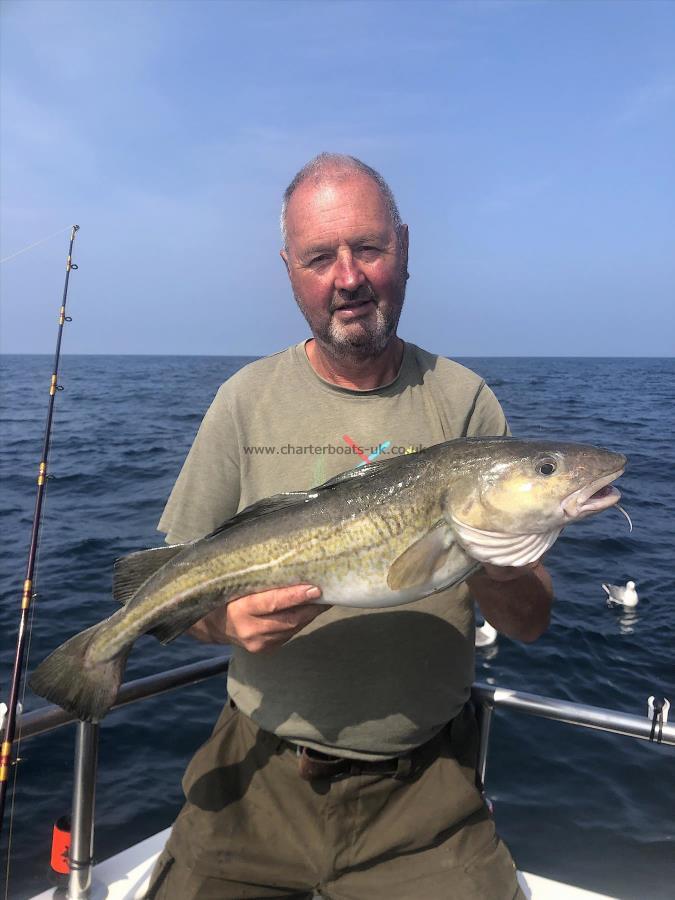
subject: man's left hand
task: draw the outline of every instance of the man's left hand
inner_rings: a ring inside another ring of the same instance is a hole
[[[552,579],[540,560],[522,567],[500,567],[487,563],[474,575],[469,578],[467,582],[474,600],[478,603],[485,618],[500,632],[512,638],[530,643],[538,638],[548,629],[553,597]]]

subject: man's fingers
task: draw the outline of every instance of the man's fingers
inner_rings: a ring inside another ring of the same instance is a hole
[[[327,611],[330,607],[311,604],[280,611],[269,615],[252,617],[257,633],[269,635],[276,634],[286,634],[290,631],[298,631],[319,615]]]
[[[309,604],[315,601],[322,595],[318,587],[307,584],[302,584],[289,587],[274,589],[240,598],[233,602],[238,603],[240,608],[250,615],[266,617],[287,610],[293,609],[304,604]]]
[[[312,620],[330,608],[329,606],[308,605],[275,614],[269,617],[251,616],[243,616],[240,621],[231,621],[232,631],[230,637],[231,641],[238,644],[251,652],[256,653],[274,650],[288,641],[299,632]]]

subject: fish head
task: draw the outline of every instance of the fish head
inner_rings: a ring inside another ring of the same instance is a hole
[[[616,504],[621,494],[611,483],[624,472],[626,458],[618,453],[588,445],[507,438],[477,439],[469,445],[462,473],[458,475],[448,495],[450,518],[468,552],[480,559],[503,565],[523,564],[524,555],[515,554],[510,562],[503,562],[504,556],[490,557],[489,546],[503,544],[500,536],[531,536],[534,540],[516,542],[521,549],[528,545],[530,557],[538,550],[539,555],[555,541],[562,528],[574,521],[584,519]]]

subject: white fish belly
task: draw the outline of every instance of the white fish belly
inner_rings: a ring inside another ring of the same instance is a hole
[[[419,586],[403,590],[393,591],[389,588],[385,576],[378,579],[366,580],[361,576],[353,574],[339,580],[330,578],[322,583],[322,597],[313,602],[320,604],[341,606],[355,608],[379,608],[392,607],[409,603],[436,589],[431,585]]]

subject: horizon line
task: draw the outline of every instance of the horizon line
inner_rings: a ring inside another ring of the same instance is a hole
[[[625,359],[675,359],[675,356],[667,356],[659,354],[608,355],[532,354],[446,354],[436,353],[450,358],[473,359]],[[269,353],[173,353],[169,352],[159,353],[135,353],[113,352],[92,353],[60,352],[61,359],[67,356],[88,357],[95,357],[118,356],[122,357],[151,358],[177,357],[186,358],[244,358],[259,359],[284,351],[273,351]],[[53,351],[47,352],[21,351],[0,351],[0,357],[21,356],[43,356],[50,357],[54,355]]]

